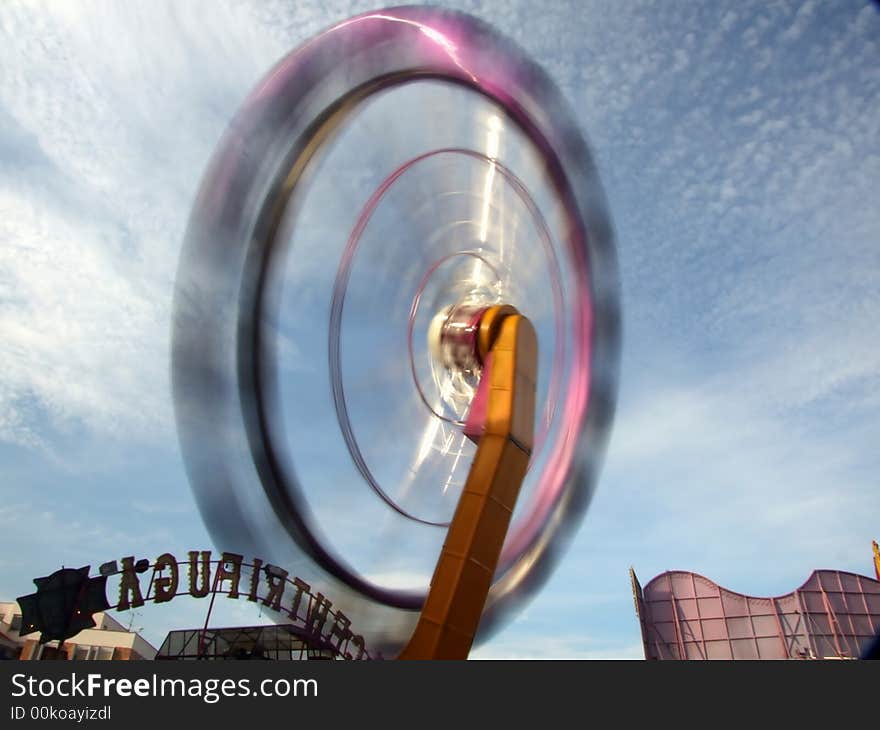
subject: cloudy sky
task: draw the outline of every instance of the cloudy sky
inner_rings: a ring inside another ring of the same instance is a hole
[[[478,650],[477,656],[642,657],[627,570],[632,564],[643,583],[665,569],[693,569],[736,591],[780,595],[800,585],[815,567],[871,573],[871,540],[880,536],[878,485],[880,418],[880,213],[875,191],[880,177],[880,16],[876,5],[860,2],[542,2],[447,2],[481,17],[515,40],[552,75],[575,110],[596,156],[618,236],[624,329],[619,411],[596,496],[571,549],[543,592],[507,628]],[[179,455],[170,396],[169,365],[171,293],[187,215],[212,149],[249,88],[285,53],[335,21],[378,6],[362,2],[55,2],[3,2],[0,17],[0,600],[30,592],[32,578],[61,566],[94,565],[135,552],[143,557],[209,546]],[[157,646],[170,625],[198,625],[204,606],[178,600],[173,617],[166,608],[145,609],[133,619]],[[247,605],[228,610],[236,621],[255,621]]]

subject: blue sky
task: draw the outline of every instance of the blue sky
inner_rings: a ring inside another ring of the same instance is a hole
[[[447,3],[477,14],[514,39],[552,75],[575,110],[596,157],[617,232],[624,324],[619,410],[605,464],[591,508],[567,555],[542,593],[476,656],[641,657],[640,640],[626,570],[632,564],[643,582],[665,569],[693,569],[736,591],[759,594],[784,594],[822,567],[871,573],[871,540],[877,537],[880,415],[880,211],[874,191],[880,176],[880,15],[869,3],[549,2]],[[376,6],[361,2],[5,3],[0,7],[0,547],[0,599],[30,592],[32,578],[64,565],[98,564],[134,552],[143,557],[210,546],[181,465],[170,398],[169,345],[172,288],[184,227],[201,174],[225,125],[253,84],[282,55],[330,23]],[[144,608],[134,620],[157,645],[170,626],[199,625],[205,606],[181,598],[170,607]],[[224,607],[229,623],[257,620],[247,604]]]

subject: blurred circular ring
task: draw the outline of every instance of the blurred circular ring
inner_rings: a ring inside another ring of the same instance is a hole
[[[514,557],[492,586],[479,632],[485,637],[505,615],[540,588],[589,503],[612,420],[616,398],[620,331],[617,267],[613,232],[602,189],[588,148],[565,101],[547,75],[518,48],[487,25],[467,14],[435,8],[403,7],[368,13],[338,24],[282,59],[249,95],[214,154],[195,203],[181,257],[175,291],[172,375],[179,437],[186,466],[206,524],[215,541],[234,536],[236,544],[259,543],[260,525],[248,524],[236,488],[246,477],[232,455],[238,435],[245,434],[253,469],[280,524],[301,551],[331,575],[370,600],[398,608],[419,610],[425,594],[383,588],[355,573],[321,543],[292,470],[274,445],[270,399],[274,374],[263,339],[267,284],[287,210],[293,205],[309,161],[358,104],[378,91],[427,78],[462,85],[497,103],[537,150],[566,217],[568,254],[588,296],[572,313],[574,363],[564,405],[572,428],[563,435],[561,453],[548,468],[553,487],[528,518],[521,542],[504,549]]]

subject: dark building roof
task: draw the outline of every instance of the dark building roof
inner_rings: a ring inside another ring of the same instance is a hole
[[[286,660],[343,659],[337,647],[310,634],[301,627],[290,624],[241,627],[175,630],[169,633],[159,649],[156,660],[187,660],[198,659],[231,660],[245,659]]]

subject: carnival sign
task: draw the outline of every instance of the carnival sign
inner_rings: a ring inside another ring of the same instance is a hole
[[[98,611],[114,610],[121,612],[143,606],[146,602],[165,603],[183,595],[199,598],[211,597],[211,605],[218,594],[257,603],[285,616],[317,645],[321,645],[348,659],[370,659],[363,637],[352,632],[350,620],[320,592],[313,593],[309,584],[282,568],[254,557],[249,563],[239,553],[223,552],[218,559],[213,559],[211,550],[191,550],[183,561],[167,551],[152,561],[129,556],[101,564],[97,576],[89,577],[90,565],[77,569],[64,568],[46,577],[34,579],[37,592],[17,598],[22,610],[21,635],[41,631],[40,641],[65,640],[96,624],[91,616]],[[118,576],[118,594],[114,605],[107,600],[107,580],[112,576]]]

